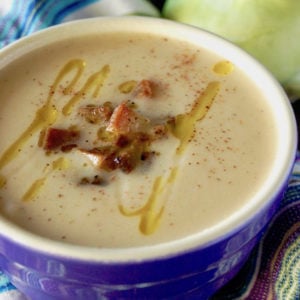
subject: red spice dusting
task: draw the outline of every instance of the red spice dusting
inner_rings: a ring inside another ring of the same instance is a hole
[[[153,81],[144,79],[140,81],[137,87],[137,96],[140,97],[152,98],[154,95],[154,89],[155,85]]]

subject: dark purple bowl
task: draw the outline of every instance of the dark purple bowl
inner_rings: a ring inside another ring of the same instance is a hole
[[[232,61],[246,72],[262,90],[266,99],[272,102],[279,132],[278,150],[271,174],[248,206],[244,207],[226,222],[206,232],[201,232],[182,239],[157,245],[122,249],[102,249],[72,245],[47,239],[33,234],[22,229],[0,216],[0,266],[17,288],[32,299],[172,299],[185,298],[206,299],[231,279],[240,269],[259,240],[282,199],[293,165],[297,144],[295,119],[288,99],[279,84],[261,65],[240,49],[228,42],[207,32],[188,26],[164,20],[138,17],[127,17],[125,18],[102,18],[75,22],[51,28],[23,39],[0,51],[0,72],[3,65],[29,51],[38,45],[46,45],[58,38],[76,36],[101,30],[129,29],[138,31],[157,32],[163,31],[173,37],[179,35],[190,41],[199,40],[199,43]]]

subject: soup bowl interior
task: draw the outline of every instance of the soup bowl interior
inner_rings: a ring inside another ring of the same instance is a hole
[[[148,299],[155,298],[166,299],[188,296],[206,299],[227,282],[238,272],[261,237],[278,206],[286,188],[293,165],[296,149],[296,124],[289,101],[281,87],[268,71],[245,52],[228,42],[207,32],[188,26],[164,20],[140,17],[124,17],[120,18],[99,18],[68,23],[47,29],[22,39],[0,51],[0,71],[6,66],[32,51],[60,41],[76,39],[92,34],[133,33],[157,34],[187,42],[216,54],[241,69],[246,76],[262,93],[274,119],[274,124],[278,136],[271,169],[264,183],[253,195],[251,200],[227,218],[209,228],[182,238],[151,245],[113,248],[108,246],[103,248],[83,246],[53,240],[28,231],[13,223],[4,216],[0,216],[0,266],[16,287],[33,299]]]

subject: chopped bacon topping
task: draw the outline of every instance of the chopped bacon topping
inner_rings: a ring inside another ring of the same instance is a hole
[[[115,143],[117,147],[122,148],[123,148],[129,145],[131,141],[130,139],[131,138],[125,135],[119,135],[116,140],[116,143]]]
[[[155,90],[155,82],[148,79],[144,79],[138,82],[134,80],[125,81],[119,85],[119,91],[124,94],[128,94],[132,92],[134,97],[141,98],[153,98]]]
[[[72,149],[77,147],[77,144],[68,144],[61,146],[61,151],[64,152],[70,152]]]
[[[137,96],[140,97],[152,98],[154,94],[154,82],[149,80],[144,79],[139,82],[136,88],[137,92]]]
[[[101,169],[108,171],[112,171],[118,169],[119,169],[126,173],[130,173],[134,169],[138,163],[138,159],[136,159],[136,153],[129,151],[120,151],[112,147],[105,147],[101,148],[94,148],[90,150],[80,149],[80,151],[88,157],[94,165]]]
[[[77,145],[71,142],[75,142],[79,137],[79,131],[71,129],[63,129],[53,128],[49,127],[44,137],[44,143],[43,148],[46,150],[54,150],[61,147],[66,150],[68,146],[68,144],[72,144],[72,148],[73,148]]]
[[[167,136],[169,129],[168,118],[161,124],[153,124],[154,122],[137,111],[135,102],[127,100],[120,103],[119,105],[113,106],[111,102],[106,102],[101,105],[87,105],[79,108],[78,113],[87,122],[99,127],[95,131],[91,130],[89,134],[96,132],[95,138],[92,142],[79,140],[80,136],[79,131],[72,128],[67,129],[49,128],[41,132],[39,145],[47,151],[54,150],[64,152],[68,152],[75,148],[81,153],[86,156],[97,169],[108,171],[112,171],[118,169],[128,174],[135,169],[139,163],[148,160],[158,153],[150,149],[152,142]],[[134,98],[142,97],[151,99],[154,95],[155,85],[153,81],[144,79],[139,82],[133,81],[127,81],[119,86],[120,93],[129,94]],[[83,177],[81,184],[102,184],[102,180],[93,180]],[[82,145],[87,145],[88,142],[88,147]]]
[[[85,154],[90,160],[93,164],[94,165],[100,168],[102,168],[103,163],[106,158],[111,154],[109,147],[98,147],[100,148],[86,149],[80,149],[81,153]]]
[[[151,124],[150,120],[138,113],[130,102],[125,101],[116,106],[105,126],[100,127],[98,134],[99,141],[104,142],[103,146],[90,149],[79,149],[92,163],[96,167],[108,171],[119,169],[126,173],[131,172],[141,161],[145,161],[153,157],[156,152],[149,150],[151,143],[152,142],[167,136],[168,128],[167,123],[159,124]],[[104,138],[108,133],[112,135],[108,138]],[[81,112],[85,112],[84,107],[81,108]],[[90,109],[90,105],[86,108]]]
[[[88,122],[93,123],[107,122],[110,118],[113,112],[113,108],[110,102],[105,102],[104,104],[99,106],[91,105],[86,106],[79,108],[79,114],[85,118]]]
[[[115,108],[107,126],[106,130],[111,132],[115,132],[119,134],[127,134],[133,132],[143,131],[145,127],[149,124],[149,120],[135,112],[133,109],[128,106],[127,102],[123,102]]]

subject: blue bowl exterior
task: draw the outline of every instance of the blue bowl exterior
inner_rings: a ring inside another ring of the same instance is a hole
[[[133,260],[127,263],[104,263],[92,261],[90,262],[48,255],[47,251],[39,252],[23,245],[14,242],[0,235],[0,266],[8,275],[14,285],[32,299],[87,299],[91,300],[96,299],[177,299],[181,296],[189,296],[189,299],[206,299],[232,278],[238,272],[261,237],[268,223],[277,209],[286,187],[286,183],[275,198],[262,210],[240,228],[217,241],[190,251],[169,257],[162,257],[155,260],[140,262]]]

